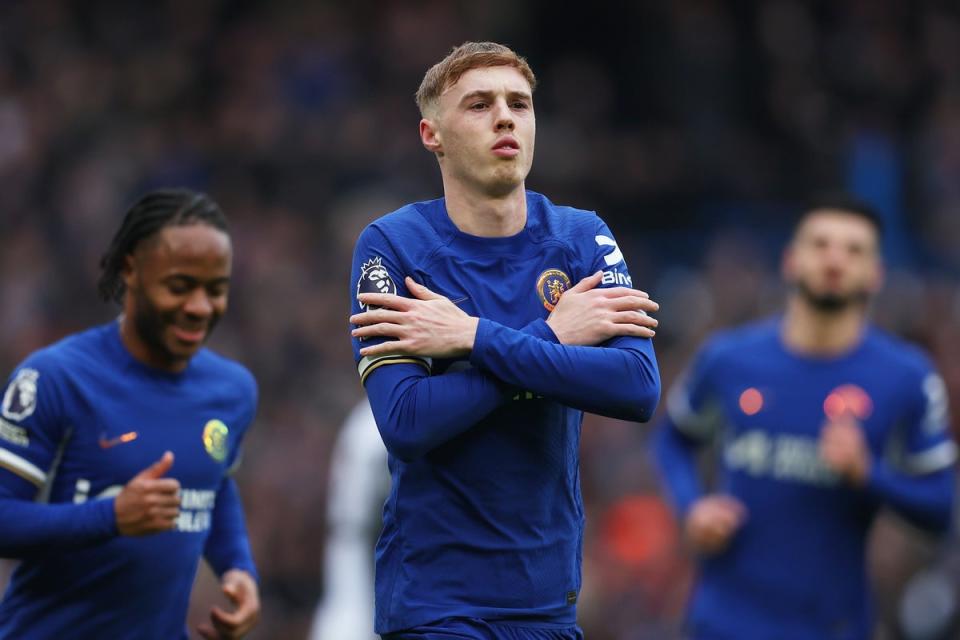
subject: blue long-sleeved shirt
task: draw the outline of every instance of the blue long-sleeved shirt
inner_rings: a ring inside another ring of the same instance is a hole
[[[232,480],[226,475],[237,459],[241,441],[254,415],[257,393],[255,380],[245,368],[204,349],[198,353],[183,372],[174,374],[152,369],[135,360],[122,345],[117,323],[110,323],[69,337],[28,357],[12,374],[3,398],[0,432],[0,555],[21,559],[0,605],[0,638],[41,637],[185,638],[187,606],[199,559],[204,555],[218,574],[235,567],[257,576],[244,526],[241,504]],[[175,454],[168,476],[181,482],[181,507],[174,531],[131,537],[118,535],[113,498],[133,476],[157,461],[167,449]]]
[[[579,591],[583,513],[578,474],[579,430],[584,410],[635,420],[650,419],[659,397],[659,374],[650,340],[620,337],[600,346],[579,347],[560,345],[544,321],[565,288],[601,269],[604,286],[632,285],[630,275],[609,229],[595,214],[553,205],[543,195],[527,192],[527,223],[519,234],[505,238],[479,238],[462,233],[450,222],[443,200],[412,204],[376,221],[362,233],[355,249],[352,280],[353,312],[362,311],[355,294],[372,290],[409,296],[402,283],[406,275],[454,301],[468,314],[481,318],[470,356],[452,361],[400,356],[361,358],[359,348],[377,341],[353,341],[359,370],[388,451],[393,483],[384,513],[384,528],[377,546],[376,631],[386,633],[454,616],[521,620],[546,625],[574,625]]]
[[[807,357],[790,352],[781,342],[779,321],[772,320],[717,335],[700,352],[684,377],[670,392],[667,416],[656,430],[654,452],[668,492],[681,518],[706,491],[698,475],[696,453],[714,443],[720,447],[719,478],[711,492],[728,493],[746,505],[746,519],[725,551],[700,560],[700,571],[688,614],[692,638],[778,638],[786,640],[867,640],[874,621],[865,561],[866,535],[879,507],[888,506],[921,527],[942,531],[950,526],[954,496],[956,448],[948,435],[945,387],[925,356],[914,348],[875,329],[868,329],[859,345],[835,359]],[[845,413],[862,427],[873,463],[864,488],[852,487],[828,468],[817,450],[824,423]]]

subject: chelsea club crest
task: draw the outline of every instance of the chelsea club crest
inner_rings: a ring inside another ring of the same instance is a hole
[[[559,300],[563,292],[570,288],[571,284],[570,278],[561,270],[552,268],[544,271],[538,278],[536,286],[538,295],[543,305],[548,311],[552,311]]]

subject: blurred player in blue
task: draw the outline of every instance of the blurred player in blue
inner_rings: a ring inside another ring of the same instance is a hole
[[[240,638],[259,617],[259,595],[239,495],[229,472],[237,465],[241,440],[255,413],[257,386],[247,369],[202,347],[227,306],[232,250],[223,213],[208,196],[186,190],[166,190],[147,193],[128,211],[101,264],[100,292],[106,300],[121,300],[123,312],[118,320],[68,337],[34,353],[15,369],[3,396],[0,447],[0,555],[21,559],[0,606],[0,638],[187,638],[185,623],[190,593],[201,555],[221,578],[222,589],[235,606],[228,610],[214,606],[200,633],[206,638]]]
[[[867,206],[844,196],[813,206],[800,219],[783,259],[783,274],[791,289],[783,316],[717,334],[700,351],[688,372],[668,396],[668,416],[657,431],[656,456],[688,541],[699,559],[699,575],[687,617],[692,639],[864,640],[872,636],[874,616],[865,559],[866,536],[879,508],[888,507],[918,526],[941,532],[950,527],[956,448],[949,436],[945,385],[926,356],[919,350],[871,326],[867,319],[870,300],[882,285],[879,220]],[[696,453],[707,446],[719,449],[719,478],[713,491],[706,493],[698,479]]]
[[[376,555],[375,630],[389,640],[455,638],[564,640],[583,637],[575,621],[579,594],[584,511],[579,488],[579,437],[583,410],[640,422],[649,419],[659,399],[659,375],[650,338],[656,322],[645,313],[658,307],[645,294],[632,288],[630,274],[610,230],[595,213],[556,205],[524,187],[535,149],[534,76],[526,62],[507,47],[492,43],[465,43],[426,73],[417,95],[421,142],[438,159],[445,198],[408,205],[373,222],[363,231],[355,247],[352,281],[354,354],[387,451],[392,480]]]

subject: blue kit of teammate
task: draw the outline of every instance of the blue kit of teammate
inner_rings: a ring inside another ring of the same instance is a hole
[[[677,511],[683,517],[703,493],[695,454],[702,449],[718,446],[720,459],[716,493],[731,495],[746,507],[746,518],[723,551],[700,559],[699,574],[689,612],[690,630],[694,639],[865,640],[872,637],[874,619],[866,563],[866,535],[880,507],[887,506],[915,524],[939,531],[949,528],[955,481],[953,466],[957,451],[949,436],[945,385],[921,351],[875,328],[867,328],[859,343],[845,354],[824,358],[792,353],[783,343],[779,318],[718,334],[702,349],[689,371],[670,393],[668,416],[657,433],[655,454]],[[862,488],[846,482],[828,467],[818,452],[819,433],[828,420],[854,419],[863,431],[872,462]]]
[[[170,373],[144,365],[130,355],[121,341],[116,321],[79,333],[32,354],[14,371],[3,398],[0,445],[0,555],[21,559],[0,607],[0,638],[187,638],[184,622],[200,556],[204,556],[218,575],[234,567],[256,575],[236,488],[228,473],[237,462],[241,441],[256,412],[257,383],[244,367],[202,348],[181,373]],[[119,536],[114,510],[114,496],[138,473],[154,464],[169,449],[175,458],[167,476],[180,481],[180,510],[174,530],[137,537]]]

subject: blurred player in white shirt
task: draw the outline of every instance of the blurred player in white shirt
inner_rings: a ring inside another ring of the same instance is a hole
[[[387,454],[368,403],[365,397],[349,414],[336,441],[332,454],[327,516],[328,528],[325,552],[323,596],[317,607],[309,640],[375,640],[379,637],[373,632],[373,610],[374,606],[373,569],[374,546],[380,526],[381,510],[389,488],[389,477],[387,469]]]

